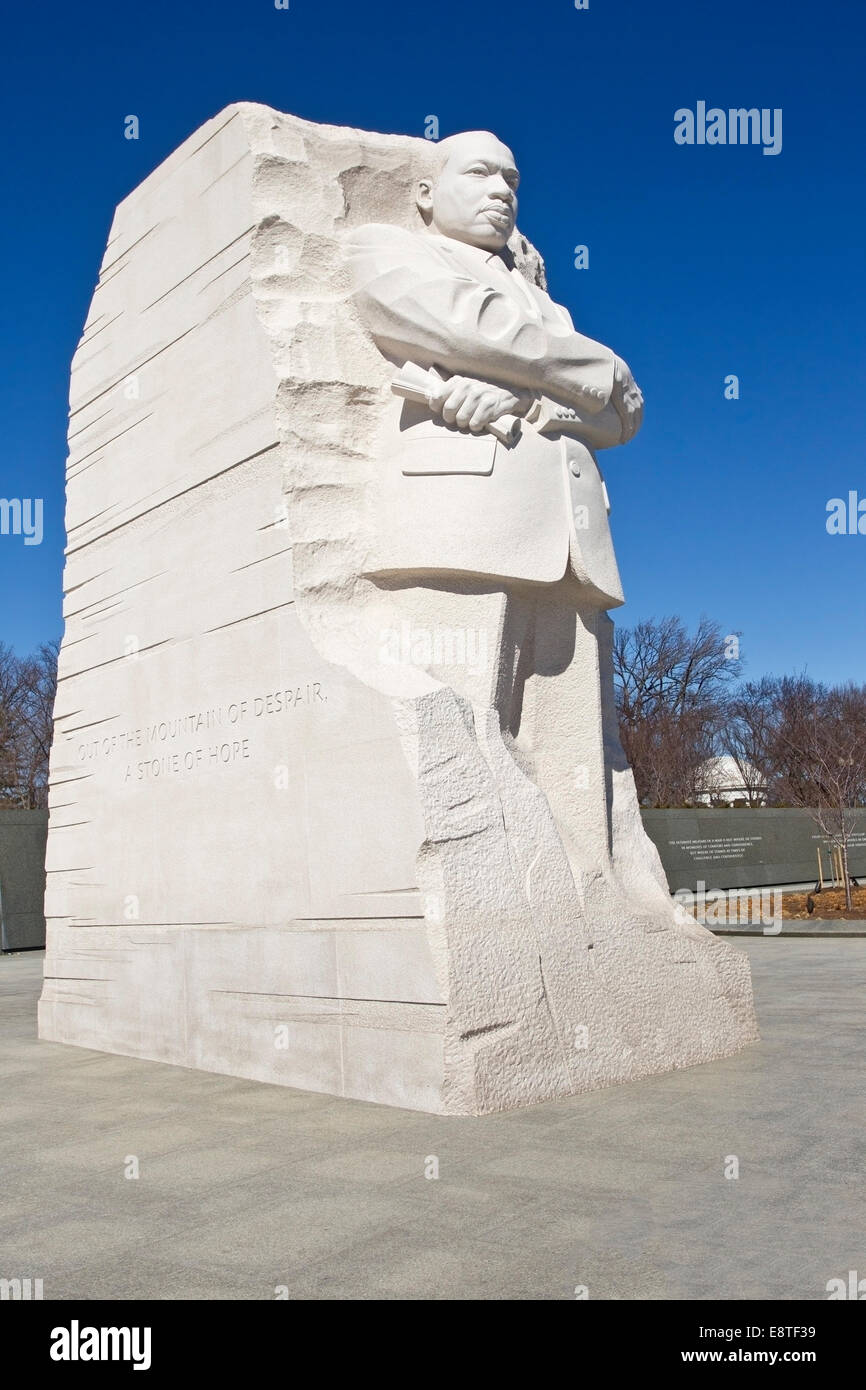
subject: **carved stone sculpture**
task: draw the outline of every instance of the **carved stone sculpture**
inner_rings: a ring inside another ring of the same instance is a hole
[[[46,981],[39,1016],[42,1037],[435,1112],[484,1113],[729,1055],[757,1036],[746,959],[673,907],[656,851],[646,836],[616,731],[608,609],[623,603],[596,450],[627,442],[641,424],[642,398],[624,361],[579,332],[546,292],[541,258],[515,228],[517,171],[511,150],[483,131],[433,143],[313,124],[244,103],[211,120],[120,205],[73,373],[68,500],[67,618],[52,765]]]

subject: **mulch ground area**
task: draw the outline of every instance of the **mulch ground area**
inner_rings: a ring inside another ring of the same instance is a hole
[[[782,913],[783,920],[808,920],[810,916],[825,920],[866,920],[866,886],[862,886],[852,887],[852,909],[846,909],[844,889],[838,888],[826,888],[820,892],[802,893],[787,893],[783,894]],[[813,903],[813,911],[809,911],[809,902]]]

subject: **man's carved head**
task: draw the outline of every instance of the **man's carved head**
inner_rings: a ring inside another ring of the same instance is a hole
[[[492,251],[501,250],[513,231],[516,219],[519,175],[511,151],[490,132],[463,132],[447,138],[435,146],[439,162],[437,172],[418,181],[417,206],[430,230],[466,243]]]

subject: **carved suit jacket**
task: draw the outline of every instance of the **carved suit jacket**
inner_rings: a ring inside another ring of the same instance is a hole
[[[491,253],[442,236],[416,233],[389,225],[372,224],[347,233],[345,247],[355,286],[354,301],[379,351],[398,368],[409,362],[536,393],[536,404],[514,445],[505,445],[488,433],[476,436],[448,426],[425,407],[395,397],[387,404],[379,443],[381,467],[376,486],[373,544],[364,569],[369,575],[459,574],[550,583],[573,571],[592,604],[610,608],[624,601],[608,523],[609,503],[593,450],[620,442],[621,422],[610,401],[615,357],[609,349],[575,331],[569,313],[521,275],[506,254]]]

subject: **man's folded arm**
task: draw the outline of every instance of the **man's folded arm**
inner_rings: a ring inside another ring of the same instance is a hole
[[[397,361],[412,360],[423,366],[439,365],[453,372],[526,388],[578,405],[585,414],[601,411],[608,402],[613,384],[614,354],[602,345],[562,325],[561,330],[536,318],[503,290],[483,284],[455,265],[453,270],[442,264],[434,248],[426,248],[421,236],[395,228],[363,228],[347,240],[346,247],[357,288],[355,298],[367,326],[381,350]]]

